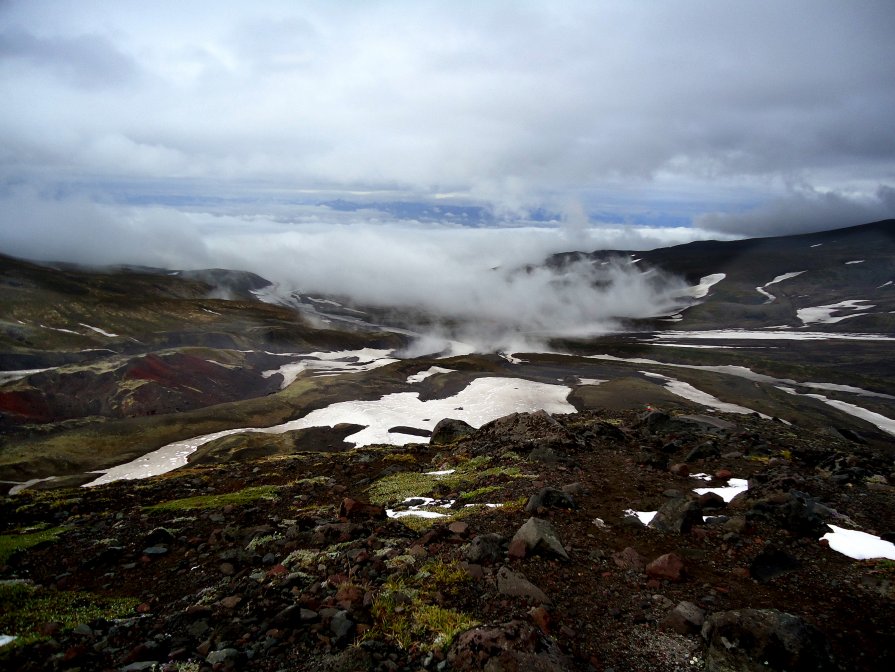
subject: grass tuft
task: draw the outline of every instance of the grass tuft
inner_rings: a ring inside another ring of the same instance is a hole
[[[240,505],[250,503],[262,499],[275,500],[278,496],[279,486],[257,486],[230,493],[203,495],[168,501],[146,507],[146,511],[175,511],[196,509],[217,508],[229,505]]]
[[[59,527],[45,529],[34,531],[28,531],[18,534],[8,534],[0,535],[0,565],[4,565],[12,555],[19,551],[24,550],[45,542],[55,542],[59,534],[63,532],[65,528]]]

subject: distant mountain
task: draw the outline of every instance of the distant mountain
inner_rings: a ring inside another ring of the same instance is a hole
[[[724,273],[724,278],[715,283],[700,304],[685,311],[683,320],[674,325],[675,329],[736,328],[762,328],[779,325],[836,331],[863,331],[891,334],[895,331],[895,221],[893,219],[830,231],[798,235],[729,241],[700,241],[642,252],[616,250],[585,253],[573,252],[556,255],[547,262],[550,266],[561,267],[585,258],[597,263],[612,257],[627,256],[642,268],[655,267],[683,276],[692,284],[698,284],[703,277]]]

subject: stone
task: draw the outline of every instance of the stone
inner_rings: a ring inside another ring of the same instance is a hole
[[[448,669],[454,672],[495,672],[521,670],[528,672],[565,672],[576,668],[572,660],[563,654],[555,641],[532,625],[521,621],[511,621],[501,624],[480,626],[466,631],[456,637],[447,652],[444,666],[436,669]]]
[[[239,605],[242,601],[242,597],[237,595],[232,595],[224,598],[220,600],[220,605],[225,608],[232,609]]]
[[[685,463],[677,463],[669,466],[669,472],[673,475],[682,478],[687,478],[690,474],[690,470],[689,466]]]
[[[475,432],[475,428],[464,421],[456,419],[444,418],[436,424],[429,440],[430,445],[442,445],[452,443]]]
[[[345,644],[351,637],[355,630],[355,624],[349,616],[348,612],[344,610],[339,610],[332,618],[330,622],[330,630],[337,644]]]
[[[469,529],[469,525],[465,522],[461,521],[454,521],[448,525],[448,530],[452,533],[457,535],[464,536],[468,533]]]
[[[165,555],[168,553],[168,548],[164,546],[159,545],[155,546],[151,546],[143,549],[143,554],[150,557],[157,557]]]
[[[551,602],[542,590],[526,579],[524,575],[510,570],[505,566],[500,568],[497,574],[497,582],[498,592],[504,595],[522,597],[529,599],[540,604],[545,604]]]
[[[670,629],[680,634],[685,635],[695,634],[700,632],[705,620],[705,611],[692,602],[686,601],[682,601],[660,621],[659,627],[663,629]]]
[[[528,545],[524,539],[516,539],[514,538],[509,545],[507,553],[510,558],[517,559],[522,559],[526,557],[528,550]]]
[[[702,524],[702,513],[696,501],[688,498],[671,499],[660,506],[656,514],[647,526],[661,532],[684,534],[690,531],[694,525]]]
[[[344,498],[341,503],[339,511],[339,516],[341,520],[354,521],[379,520],[386,518],[386,511],[383,507],[367,503],[351,498]]]
[[[682,580],[682,573],[684,569],[684,564],[681,558],[675,553],[669,553],[658,557],[647,565],[645,569],[647,575],[653,578],[662,579],[666,579],[675,582]]]
[[[770,547],[765,549],[760,553],[755,558],[750,565],[749,570],[750,575],[759,582],[764,583],[778,576],[797,570],[801,566],[797,559],[784,551],[777,548]]]
[[[532,517],[522,525],[513,537],[513,541],[520,540],[524,541],[527,550],[547,552],[563,559],[570,559],[551,523],[543,519]]]
[[[767,670],[786,670],[790,672],[831,672],[838,667],[834,664],[825,636],[822,632],[799,617],[773,609],[743,609],[731,611],[717,612],[707,618],[702,629],[702,637],[708,642],[705,659],[707,672],[737,671],[748,672],[763,672]]]
[[[631,570],[642,571],[646,564],[645,558],[641,555],[632,547],[627,547],[621,551],[616,553],[611,556],[614,563],[620,568],[626,570]]]
[[[239,657],[240,653],[236,648],[226,648],[210,652],[206,657],[206,662],[213,666],[221,664],[225,666],[234,666]]]
[[[576,509],[576,506],[572,497],[569,493],[554,488],[544,487],[536,494],[531,496],[526,504],[525,511],[529,513],[536,513],[539,509],[554,508]]]
[[[235,568],[233,564],[228,562],[224,562],[219,565],[219,571],[225,576],[232,576],[235,572]]]

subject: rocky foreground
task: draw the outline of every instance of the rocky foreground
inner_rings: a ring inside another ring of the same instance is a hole
[[[834,433],[811,432],[752,416],[688,416],[649,412],[510,415],[477,429],[444,420],[426,445],[369,447],[334,453],[304,452],[246,462],[190,467],[144,481],[120,482],[95,488],[27,491],[0,500],[1,634],[19,637],[0,649],[0,668],[12,670],[617,670],[895,670],[895,562],[846,558],[821,540],[830,524],[874,533],[892,541],[895,524],[892,453]],[[696,495],[693,488],[728,485],[730,478],[748,479],[749,489],[728,502],[716,494]],[[647,527],[627,510],[659,512]]]

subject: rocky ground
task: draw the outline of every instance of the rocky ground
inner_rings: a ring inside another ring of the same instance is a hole
[[[1,633],[19,637],[0,651],[0,668],[12,670],[702,670],[882,670],[895,664],[895,562],[849,559],[819,540],[831,523],[893,538],[895,519],[892,454],[882,447],[750,416],[689,416],[650,411],[588,411],[565,416],[512,415],[475,430],[445,421],[428,443],[297,454],[185,468],[159,477],[86,489],[28,490],[0,500]],[[691,492],[696,487],[726,484],[730,478],[748,478],[749,490],[730,501]],[[445,514],[441,518],[387,518],[385,510],[405,510]],[[624,511],[660,510],[648,528]],[[691,476],[700,471],[713,476],[709,483]]]

